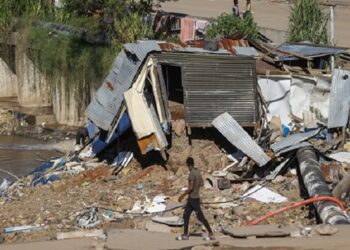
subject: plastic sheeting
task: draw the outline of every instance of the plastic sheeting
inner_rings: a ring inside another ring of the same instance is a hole
[[[326,122],[328,117],[330,90],[331,86],[330,79],[327,78],[298,76],[294,75],[292,77],[288,76],[260,76],[258,81],[262,94],[268,105],[268,110],[267,117],[269,122],[273,116],[280,117],[282,124],[289,127],[291,121],[290,116],[293,115],[301,119],[312,116],[315,121]]]
[[[303,112],[310,111],[315,114],[316,118],[325,123],[328,117],[329,101],[330,87],[330,83],[329,79],[325,79],[321,78],[311,77],[293,76],[291,88],[290,99],[291,113],[295,116],[301,119],[303,118]]]
[[[273,116],[280,117],[281,123],[285,125],[290,124],[291,120],[289,116],[291,112],[290,105],[290,98],[291,76],[269,76],[263,77],[259,76],[258,83],[260,87],[263,96],[268,105],[268,109],[267,118],[269,122]]]

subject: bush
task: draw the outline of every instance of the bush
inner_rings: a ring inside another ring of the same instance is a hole
[[[211,21],[206,33],[206,38],[217,38],[223,36],[228,36],[232,35],[237,32],[241,32],[249,38],[256,39],[258,35],[257,29],[257,25],[254,21],[252,16],[248,16],[243,19],[234,15],[223,13],[218,18]]]
[[[289,20],[288,39],[290,42],[294,42],[309,41],[318,44],[322,43],[327,44],[327,32],[325,32],[327,21],[328,20],[327,16],[323,11],[319,0],[298,0],[294,2]]]

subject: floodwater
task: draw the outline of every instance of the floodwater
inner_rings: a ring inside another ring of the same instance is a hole
[[[4,177],[12,181],[15,179],[11,175],[4,172],[7,171],[17,176],[23,176],[31,172],[35,168],[52,157],[57,156],[61,154],[54,150],[54,145],[47,142],[35,139],[17,136],[0,136],[0,185]]]

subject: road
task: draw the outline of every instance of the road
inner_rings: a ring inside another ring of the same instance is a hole
[[[118,250],[120,249],[127,250],[144,249],[142,250],[173,249],[190,249],[194,246],[204,245],[205,243],[201,237],[191,237],[186,241],[176,241],[174,234],[163,233],[134,230],[114,230],[112,233],[107,231],[108,239],[105,241],[98,241],[92,238],[83,238],[57,241],[57,240],[42,242],[31,242],[5,245],[1,245],[0,249],[5,250],[32,250],[43,249],[58,250],[62,249],[69,250],[102,249]],[[322,236],[314,235],[310,237],[305,237],[293,238],[289,237],[281,238],[271,238],[243,239],[231,238],[228,236],[217,236],[217,240],[221,246],[227,246],[213,249],[230,249],[239,249],[254,250],[258,249],[273,250],[280,249],[291,250],[295,249],[302,250],[348,250],[350,242],[349,238],[350,228],[348,225],[337,225],[339,232],[331,236]]]
[[[185,13],[194,16],[210,18],[212,17],[216,17],[224,12],[230,13],[231,11],[232,0],[180,0],[164,3],[163,2],[162,9],[169,12],[176,12]],[[285,31],[288,29],[288,21],[291,8],[291,5],[283,2],[274,2],[266,0],[253,0],[252,3],[255,19],[258,25],[258,26]],[[344,0],[340,1],[335,1],[339,4],[335,9],[335,39],[336,45],[341,46],[350,47],[350,33],[349,29],[350,19],[350,0]],[[244,5],[245,1],[240,1],[240,6],[241,10],[245,9]]]

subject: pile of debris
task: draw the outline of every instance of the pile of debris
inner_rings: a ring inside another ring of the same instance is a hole
[[[214,142],[194,139],[191,147],[186,143],[187,138],[184,133],[181,137],[174,136],[173,146],[170,152],[172,156],[166,166],[155,165],[142,169],[139,163],[134,159],[116,175],[112,173],[118,168],[93,159],[82,161],[77,158],[70,159],[60,158],[49,161],[32,172],[32,174],[15,182],[9,186],[1,188],[1,206],[0,220],[4,230],[4,235],[5,242],[13,242],[56,239],[61,233],[85,229],[113,227],[177,233],[182,231],[182,222],[183,204],[177,201],[178,196],[187,185],[187,176],[188,172],[183,155],[190,151],[203,172],[206,184],[202,193],[204,210],[209,220],[216,232],[221,232],[223,228],[230,228],[244,225],[256,218],[281,207],[288,203],[299,200],[298,194],[299,189],[295,173],[291,172],[281,179],[273,183],[262,183],[251,179],[241,180],[237,172],[233,172],[234,168],[229,168],[226,173],[220,170],[229,159]],[[307,219],[307,211],[298,209],[268,220],[272,224],[291,224],[298,222],[308,225],[314,223],[314,219]],[[192,223],[192,231],[202,232],[202,226],[198,223]],[[257,189],[268,196],[264,198],[256,200]],[[231,179],[232,182],[221,184],[223,179]],[[265,187],[256,186],[260,183]]]
[[[16,124],[16,120],[13,114],[9,110],[1,109],[0,112],[0,134],[3,135],[8,135],[12,134],[12,133],[15,128]]]
[[[203,174],[205,186],[202,192],[204,210],[215,232],[232,234],[233,227],[269,224],[298,225],[299,230],[298,237],[307,235],[308,226],[319,222],[333,225],[350,223],[347,209],[350,184],[348,171],[350,166],[350,147],[348,127],[350,86],[349,71],[337,69],[332,72],[332,77],[309,75],[293,75],[284,63],[288,61],[313,60],[320,54],[312,48],[313,54],[309,54],[310,45],[295,45],[309,56],[288,52],[292,45],[272,51],[280,56],[276,62],[270,58],[271,52],[266,45],[255,44],[256,48],[250,47],[251,42],[243,39],[231,39],[225,38],[214,44],[203,41],[193,41],[187,46],[154,41],[142,41],[124,46],[124,50],[117,57],[109,74],[87,109],[89,141],[81,150],[44,163],[27,176],[11,184],[4,182],[1,186],[0,221],[4,228],[5,242],[45,239],[62,238],[62,232],[84,229],[114,227],[181,233],[183,205],[177,201],[179,195],[187,185],[186,157],[192,156]],[[202,232],[202,225],[192,222],[192,231]],[[325,48],[327,56],[340,52]],[[275,75],[266,74],[276,68]]]

